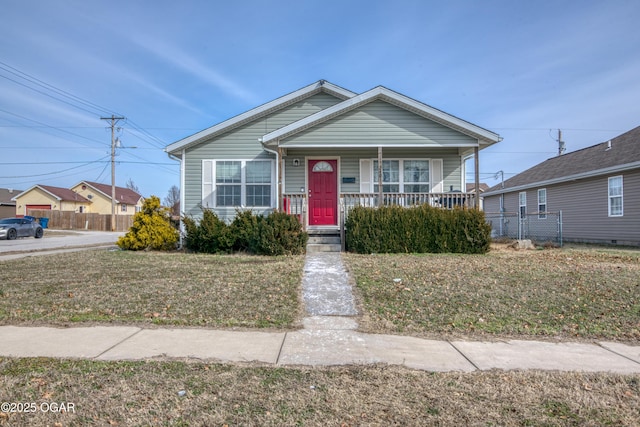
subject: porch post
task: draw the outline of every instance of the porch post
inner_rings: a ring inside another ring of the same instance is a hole
[[[479,210],[480,207],[480,190],[479,185],[480,187],[479,178],[479,149],[477,145],[474,149],[474,160],[475,190],[474,188],[475,194],[474,207]]]
[[[283,153],[283,148],[278,147],[278,158],[276,161],[280,163],[278,168],[277,185],[278,209],[282,213],[284,209],[283,202],[284,202],[283,197],[283,176],[284,172],[283,172],[285,165]]]
[[[382,163],[382,146],[378,146],[378,172],[377,170],[378,178],[378,188],[379,186],[378,195],[378,206],[382,206],[383,204],[383,176],[382,172],[383,168]]]

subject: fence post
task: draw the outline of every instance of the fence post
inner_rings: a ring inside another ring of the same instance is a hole
[[[563,221],[562,210],[560,210],[558,216],[558,232],[559,246],[562,247],[563,245],[563,234],[562,236]]]

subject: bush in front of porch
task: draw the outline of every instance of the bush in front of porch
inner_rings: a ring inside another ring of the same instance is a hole
[[[186,232],[185,245],[187,249],[197,252],[219,254],[247,251],[259,255],[293,255],[305,253],[308,236],[295,216],[280,212],[273,212],[267,216],[256,215],[251,211],[238,211],[232,223],[228,225],[223,221],[210,209],[204,209],[202,220],[198,221],[190,217],[183,218]]]
[[[348,251],[359,253],[451,253],[481,254],[489,251],[491,227],[485,222],[484,213],[476,209],[464,209],[458,208],[451,210],[436,208],[425,204],[415,207],[385,206],[378,208],[363,207],[359,206],[351,210],[345,224],[346,247]]]

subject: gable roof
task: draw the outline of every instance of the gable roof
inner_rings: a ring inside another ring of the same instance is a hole
[[[605,174],[614,173],[632,169],[640,168],[640,126],[639,126],[606,142],[548,159],[541,163],[505,181],[502,189],[500,183],[485,192],[485,196],[493,195],[508,192],[523,190],[527,188],[553,184]]]
[[[131,205],[135,205],[141,200],[142,196],[136,192],[128,188],[120,187],[115,186],[116,203],[121,203]],[[111,185],[87,181],[83,181],[73,186],[74,188],[81,184],[84,184],[91,187],[95,190],[99,192],[109,199],[111,199],[112,189]]]
[[[321,92],[329,94],[344,100],[357,95],[352,92],[324,80],[319,81],[259,106],[199,132],[180,140],[165,147],[165,152],[180,157],[180,151],[185,148],[195,145],[205,140],[229,131],[280,109],[288,105],[293,104]]]
[[[481,145],[487,146],[500,141],[502,137],[490,131],[401,94],[382,86],[377,86],[375,88],[311,115],[264,135],[261,141],[264,145],[288,137],[337,116],[374,101],[381,100],[414,113],[479,140]]]
[[[24,191],[12,198],[14,201],[21,196],[37,188],[43,191],[59,201],[67,201],[76,202],[91,203],[91,201],[78,194],[71,190],[66,188],[37,184],[28,189]]]
[[[14,200],[12,200],[13,197],[21,193],[23,191],[21,190],[17,190],[4,188],[0,188],[0,206],[15,206],[16,204]]]

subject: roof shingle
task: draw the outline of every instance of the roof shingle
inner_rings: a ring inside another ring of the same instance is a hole
[[[521,187],[552,180],[562,181],[565,177],[569,179],[577,175],[593,172],[604,169],[640,162],[640,126],[639,126],[608,141],[586,148],[551,158],[504,181],[504,190],[517,187]],[[487,193],[501,189],[499,184],[489,189]]]

